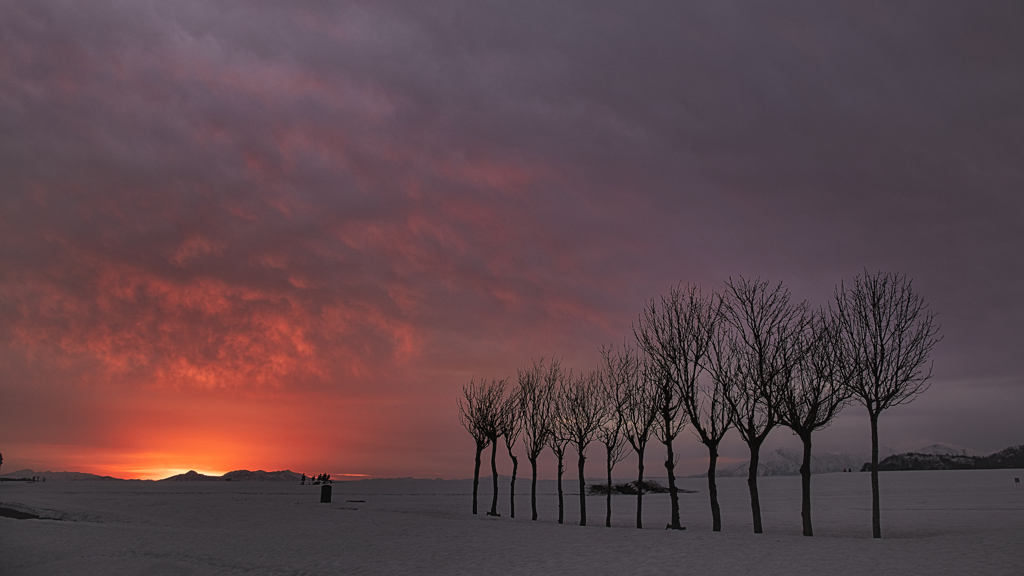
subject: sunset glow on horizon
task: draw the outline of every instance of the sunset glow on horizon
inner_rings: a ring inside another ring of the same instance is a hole
[[[544,355],[581,371],[595,367],[600,346],[629,338],[643,303],[683,281],[714,291],[737,275],[783,282],[814,307],[826,305],[836,285],[867,269],[905,272],[938,315],[945,338],[935,353],[933,388],[917,402],[886,414],[883,431],[894,449],[909,450],[937,442],[984,454],[1021,442],[1024,362],[1020,352],[1023,216],[1024,46],[1007,6],[821,6],[812,11],[787,6],[573,5],[385,2],[381,3],[107,2],[4,2],[0,30],[0,474],[26,468],[155,480],[190,470],[213,476],[240,469],[361,477],[472,477],[473,442],[457,421],[456,398],[470,378],[515,378],[516,368]],[[823,451],[857,453],[870,446],[863,407],[851,406],[814,444]],[[707,452],[685,432],[678,448],[688,473],[698,473]],[[730,434],[722,458],[744,459],[741,443]],[[768,447],[792,445],[789,432],[773,434]],[[541,477],[555,474],[546,454]]]

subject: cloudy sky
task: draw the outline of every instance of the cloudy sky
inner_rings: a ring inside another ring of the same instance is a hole
[[[867,269],[905,272],[939,317],[944,339],[935,350],[933,387],[915,402],[882,414],[881,443],[899,451],[940,443],[983,454],[1024,442],[1024,360],[1020,327],[1024,320],[1024,9],[1016,2],[835,3],[516,1],[354,2],[292,1],[0,0],[0,443],[5,469],[69,469],[126,477],[159,477],[185,470],[282,469],[319,473],[460,478],[472,475],[472,440],[458,425],[455,399],[471,377],[506,378],[533,358],[556,355],[578,370],[595,365],[599,346],[627,338],[644,302],[682,281],[718,291],[729,276],[784,281],[797,299],[826,305],[836,285]],[[853,405],[815,441],[821,451],[868,452],[867,412]],[[678,444],[684,472],[699,472],[703,448],[685,431]],[[725,460],[745,458],[738,436],[729,435]],[[779,429],[766,447],[794,446],[795,436]]]

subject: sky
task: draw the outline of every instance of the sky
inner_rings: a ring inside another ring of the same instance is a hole
[[[913,402],[881,414],[881,445],[901,452],[939,443],[982,455],[1024,442],[1024,356],[1021,352],[1024,268],[1024,8],[1017,2],[772,2],[436,1],[432,2],[0,0],[0,445],[5,469],[72,470],[129,478],[158,478],[191,469],[214,474],[242,468],[360,476],[471,478],[474,442],[458,423],[456,400],[470,378],[506,378],[539,357],[557,357],[577,371],[595,367],[600,346],[629,339],[644,303],[683,281],[714,292],[738,276],[785,283],[795,299],[826,306],[837,285],[867,270],[905,273],[942,324],[930,389]],[[867,453],[871,447],[866,410],[854,404],[814,440],[816,451]],[[683,473],[700,473],[707,451],[685,430],[676,444]],[[732,431],[723,448],[723,463],[746,459],[746,448]],[[790,431],[776,430],[764,449],[798,446]],[[595,447],[587,473],[602,473]],[[549,455],[539,475],[555,475]]]

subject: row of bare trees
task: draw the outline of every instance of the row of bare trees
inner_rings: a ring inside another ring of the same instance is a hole
[[[597,440],[605,447],[609,493],[605,524],[611,526],[611,477],[614,466],[625,457],[627,442],[642,454],[653,431],[656,413],[653,406],[653,390],[641,374],[642,367],[634,348],[603,349],[604,366],[599,370],[577,373],[564,370],[559,359],[541,359],[518,370],[518,382],[510,386],[507,380],[472,381],[463,388],[463,396],[459,401],[460,421],[476,440],[476,457],[473,512],[477,513],[479,474],[482,453],[488,446],[492,447],[491,456],[493,488],[491,508],[486,514],[497,515],[498,488],[495,460],[498,437],[503,438],[513,464],[510,492],[510,515],[515,518],[515,486],[519,462],[512,448],[521,438],[531,469],[531,519],[537,520],[536,494],[538,458],[549,447],[557,458],[559,523],[564,522],[564,496],[562,479],[565,471],[567,450],[571,444],[576,452],[580,494],[581,525],[587,524],[585,466],[589,447]],[[638,497],[638,527],[641,522],[642,490]],[[643,481],[641,462],[639,484]]]
[[[562,481],[567,446],[572,445],[577,455],[581,525],[587,525],[585,470],[588,447],[596,440],[604,446],[608,486],[605,525],[611,526],[612,470],[631,448],[638,456],[636,526],[642,528],[644,461],[649,441],[654,437],[665,446],[671,510],[669,529],[681,529],[673,443],[687,424],[709,453],[708,486],[714,531],[722,530],[715,475],[719,446],[726,433],[734,427],[750,452],[748,483],[754,532],[763,532],[756,479],[760,447],[776,426],[788,426],[803,442],[801,515],[804,535],[813,536],[810,499],[812,434],[830,425],[842,408],[854,400],[868,408],[872,437],[873,536],[881,537],[878,491],[878,417],[883,410],[911,400],[926,389],[931,375],[930,353],[940,339],[933,314],[903,274],[864,272],[849,287],[840,284],[829,307],[813,310],[804,302],[795,302],[784,285],[742,278],[728,280],[722,293],[705,294],[694,285],[680,285],[647,303],[633,329],[636,347],[629,343],[601,348],[601,365],[594,371],[574,374],[555,359],[542,359],[518,370],[518,381],[510,386],[507,380],[469,382],[459,403],[461,422],[476,440],[473,510],[476,514],[481,453],[490,444],[493,491],[490,515],[497,515],[498,486],[495,459],[498,439],[502,437],[512,462],[511,515],[515,515],[515,483],[518,461],[512,449],[521,436],[532,470],[531,496],[532,520],[536,520],[537,458],[549,447],[557,459],[559,523],[564,521]]]

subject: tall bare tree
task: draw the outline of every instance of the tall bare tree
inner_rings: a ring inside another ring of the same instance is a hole
[[[523,367],[518,370],[519,388],[519,416],[522,427],[523,442],[532,471],[531,494],[532,520],[536,521],[538,517],[536,501],[537,485],[537,463],[539,456],[551,438],[554,414],[555,386],[561,379],[560,361],[553,359],[548,365],[542,357],[539,361],[534,361],[531,367]]]
[[[878,472],[878,442],[877,421],[880,413],[888,408],[911,401],[927,389],[932,370],[929,358],[934,347],[941,339],[935,317],[921,296],[914,292],[911,281],[904,274],[884,272],[870,273],[866,271],[855,279],[852,287],[848,289],[842,283],[836,290],[835,297],[837,321],[845,354],[853,360],[855,371],[851,383],[854,396],[869,412],[872,440],[872,526],[874,538],[881,538]]]
[[[708,374],[682,386],[681,391],[682,402],[695,434],[708,450],[709,456],[708,477],[709,496],[713,522],[713,531],[721,531],[721,513],[718,498],[716,471],[720,443],[726,433],[732,426],[731,416],[725,394],[725,385],[730,380],[718,377],[716,358],[711,354],[707,362]],[[708,351],[715,350],[716,346],[710,346]]]
[[[556,456],[557,464],[556,472],[557,478],[558,513],[558,524],[564,523],[564,502],[563,477],[565,469],[564,460],[566,448],[569,442],[569,431],[566,423],[563,392],[564,387],[563,382],[572,377],[571,373],[567,374],[563,373],[557,387],[554,388],[553,407],[550,423],[550,434],[548,438],[548,445]]]
[[[620,405],[620,413],[623,423],[623,435],[638,457],[636,528],[643,529],[642,517],[644,486],[644,462],[646,447],[659,419],[660,395],[656,384],[657,380],[652,376],[652,363],[643,359],[632,347],[624,346],[617,361],[620,367],[620,377],[625,384],[622,390],[622,401]]]
[[[714,531],[721,531],[721,515],[718,497],[716,474],[717,460],[719,456],[718,449],[722,439],[731,426],[731,418],[725,398],[723,381],[714,376],[714,364],[709,357],[712,349],[711,342],[721,321],[720,303],[713,294],[706,297],[688,287],[691,293],[695,292],[691,308],[693,312],[689,315],[675,314],[672,321],[687,320],[692,324],[688,330],[698,334],[698,344],[704,348],[699,360],[689,369],[692,377],[679,379],[677,384],[682,405],[694,433],[709,451],[708,484]],[[679,327],[677,333],[688,329]]]
[[[607,483],[606,488],[606,527],[611,527],[612,477],[614,466],[625,458],[627,443],[624,432],[625,426],[623,407],[626,401],[626,394],[630,387],[631,381],[637,377],[635,362],[631,361],[627,352],[611,347],[601,347],[602,367],[598,373],[604,409],[604,417],[597,431],[597,438],[605,446]]]
[[[652,362],[650,367],[649,376],[656,389],[656,402],[658,409],[658,417],[655,429],[655,434],[658,440],[666,447],[666,459],[664,465],[666,469],[669,487],[670,505],[670,523],[666,525],[666,529],[681,530],[685,529],[680,520],[678,492],[674,471],[678,461],[678,457],[674,451],[674,441],[685,427],[686,421],[682,416],[682,406],[677,387],[673,385],[671,378],[659,364]]]
[[[498,476],[496,465],[496,453],[498,445],[498,439],[502,433],[502,413],[504,405],[504,393],[508,379],[501,380],[493,380],[486,386],[486,393],[488,400],[486,404],[488,409],[485,414],[484,431],[492,448],[491,463],[493,488],[491,509],[486,514],[490,516],[500,516],[496,509],[499,495]]]
[[[603,400],[603,392],[596,372],[581,372],[578,377],[567,379],[562,391],[562,415],[569,439],[575,448],[578,456],[578,472],[580,496],[580,526],[587,526],[585,465],[588,446],[594,439],[605,417],[605,404]]]
[[[521,389],[515,386],[510,392],[503,402],[501,407],[499,427],[501,435],[504,439],[506,448],[513,465],[510,487],[510,517],[515,519],[515,486],[518,468],[518,459],[513,449],[523,428],[519,410]]]
[[[801,513],[804,536],[813,536],[810,493],[811,487],[812,433],[830,425],[844,405],[848,403],[852,393],[848,383],[852,374],[850,363],[839,345],[838,335],[832,315],[826,311],[817,311],[810,315],[806,330],[802,333],[802,344],[797,352],[795,377],[790,380],[788,386],[781,387],[779,420],[799,436],[803,444],[803,459],[800,471],[802,478],[802,498]]]
[[[479,384],[473,380],[463,386],[463,396],[458,399],[459,417],[460,423],[472,436],[475,442],[476,448],[473,489],[473,500],[472,513],[477,514],[478,502],[479,475],[481,463],[481,454],[490,442],[489,438],[494,416],[498,411],[500,404],[500,396],[496,397],[493,393],[493,386],[489,386],[485,380],[481,380]]]
[[[779,391],[792,375],[799,339],[805,320],[806,303],[793,304],[788,290],[781,282],[772,288],[766,281],[741,278],[734,280],[730,279],[721,298],[722,327],[712,341],[716,377],[722,382],[732,422],[749,448],[750,456],[748,478],[754,533],[763,533],[757,484],[757,474],[760,447],[771,430],[778,422]]]
[[[646,304],[634,333],[639,345],[655,364],[659,375],[661,406],[660,440],[665,444],[667,453],[666,466],[668,475],[672,512],[670,528],[682,529],[679,519],[678,496],[674,475],[675,459],[672,443],[686,422],[678,417],[681,409],[685,407],[682,391],[696,386],[706,357],[715,325],[716,313],[713,298],[704,297],[696,285],[680,284],[670,290],[669,294]]]

